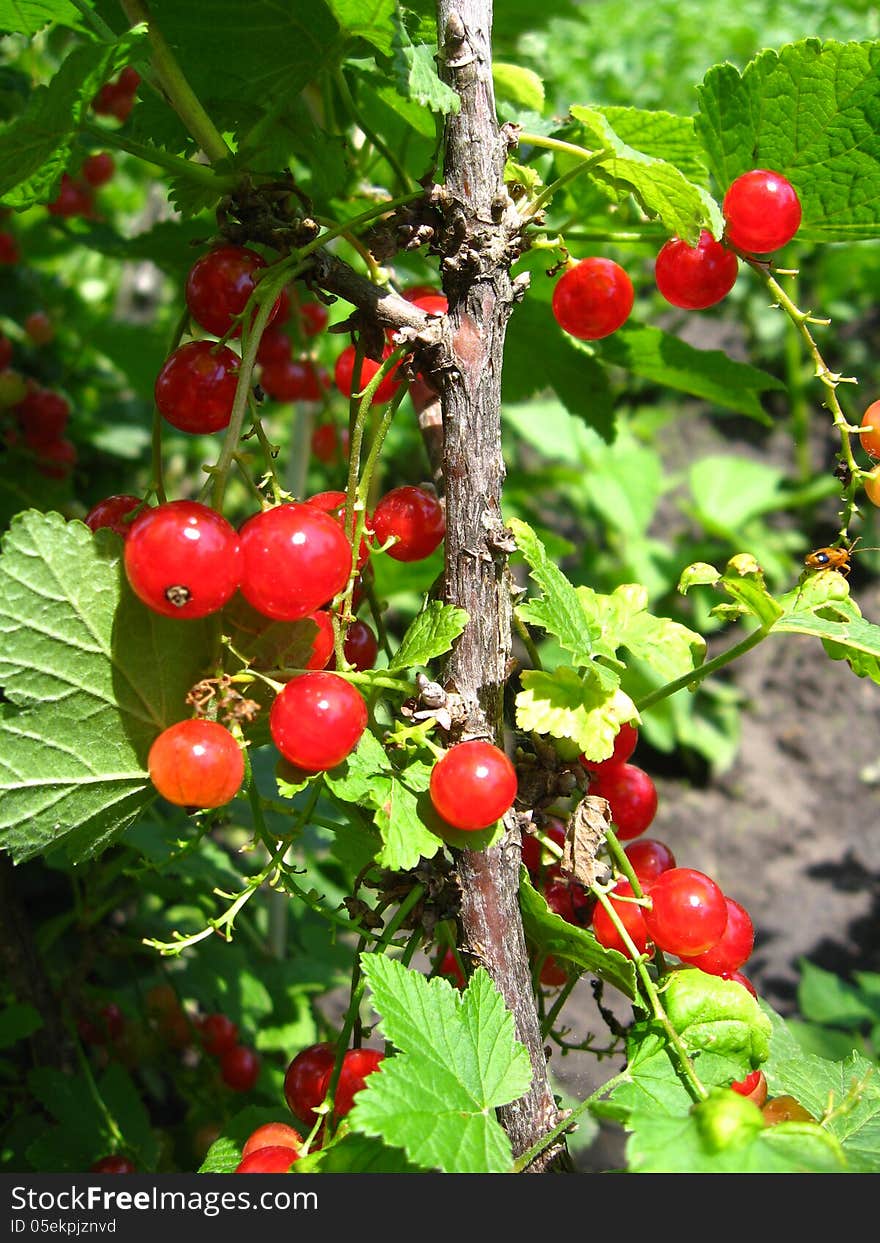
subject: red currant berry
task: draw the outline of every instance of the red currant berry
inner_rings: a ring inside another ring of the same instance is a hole
[[[284,1092],[287,1103],[293,1115],[311,1129],[319,1119],[314,1110],[324,1101],[330,1076],[335,1062],[336,1050],[332,1044],[325,1042],[312,1045],[300,1051],[289,1064],[284,1079]]]
[[[132,1162],[120,1155],[108,1155],[95,1162],[90,1168],[90,1172],[102,1174],[131,1174],[136,1172],[136,1168]]]
[[[634,894],[632,887],[627,881],[620,880],[608,896],[611,904],[639,953],[645,954],[649,938],[644,916],[644,908],[631,901],[620,901],[624,898],[633,898]],[[606,948],[616,950],[629,957],[630,951],[603,905],[597,902],[593,914],[593,928],[597,941]]]
[[[726,897],[727,915],[727,923],[721,938],[712,948],[698,955],[688,957],[683,960],[709,974],[716,975],[729,975],[740,968],[751,955],[754,944],[754,929],[752,921],[746,910],[731,898]]]
[[[115,162],[110,152],[100,152],[87,157],[82,166],[82,174],[85,180],[92,186],[97,188],[103,186],[113,178],[115,171]]]
[[[589,922],[591,899],[589,894],[583,885],[569,879],[563,875],[558,865],[552,865],[546,870],[544,896],[550,910],[571,924],[582,926]]]
[[[378,1070],[384,1058],[384,1054],[376,1050],[364,1048],[350,1049],[345,1052],[335,1094],[334,1111],[337,1118],[342,1118],[348,1115],[354,1103],[354,1098],[365,1086],[365,1081],[368,1076]]]
[[[198,1024],[202,1043],[205,1050],[209,1055],[218,1057],[236,1045],[238,1037],[238,1026],[222,1013],[211,1013],[204,1017]]]
[[[311,437],[311,449],[315,457],[324,464],[330,465],[348,459],[350,438],[348,427],[337,428],[335,424],[325,423],[317,426],[314,430]]]
[[[880,399],[871,403],[865,410],[861,423],[861,430],[859,436],[861,447],[872,459],[880,459]]]
[[[704,229],[695,248],[678,238],[668,240],[658,253],[655,264],[655,279],[659,292],[671,305],[690,310],[704,309],[719,303],[730,291],[737,280],[739,264],[736,254],[714,238],[710,232]]]
[[[327,513],[333,514],[341,527],[345,530],[346,493],[336,490],[331,490],[315,494],[307,499],[306,503]],[[357,564],[357,571],[363,571],[370,554],[370,550],[363,536],[359,548]],[[366,512],[365,517],[365,532],[369,534],[372,530],[372,517]],[[358,607],[353,604],[353,608]]]
[[[635,725],[629,722],[624,722],[620,726],[614,742],[612,755],[604,761],[592,761],[581,755],[581,763],[587,769],[593,772],[599,772],[624,763],[628,760],[633,753],[638,741],[638,731]]]
[[[94,203],[91,189],[76,182],[67,173],[63,173],[56,198],[47,204],[47,209],[51,215],[67,218],[90,215],[93,211]]]
[[[366,702],[353,685],[335,673],[315,670],[299,675],[292,679],[275,698],[270,711],[269,726],[272,738],[279,751],[290,763],[307,772],[322,771],[336,767],[354,750],[367,725],[368,715]]]
[[[816,1123],[817,1119],[795,1098],[787,1093],[767,1100],[762,1109],[765,1125],[773,1126],[783,1122],[805,1122]]]
[[[437,967],[437,973],[449,977],[457,988],[464,988],[466,983],[464,974],[455,953],[451,948],[447,948]]]
[[[802,216],[801,206],[796,190],[784,176],[771,170],[756,169],[745,173],[734,180],[725,194],[722,209],[726,224],[725,238],[733,245],[746,252],[764,254],[777,250],[792,239],[800,227]]]
[[[290,1146],[286,1145],[274,1145],[255,1150],[243,1157],[233,1173],[240,1174],[284,1174],[289,1172],[290,1167],[299,1157],[299,1153]]]
[[[5,265],[13,265],[18,263],[21,257],[20,249],[17,241],[12,234],[7,231],[0,231],[0,264]]]
[[[255,1129],[248,1138],[242,1150],[242,1157],[247,1157],[252,1153],[268,1147],[283,1147],[298,1153],[304,1141],[296,1130],[287,1124],[278,1122],[265,1124]]]
[[[649,936],[660,950],[682,957],[703,953],[719,942],[724,932],[727,920],[727,908],[724,894],[716,883],[703,873],[689,868],[674,868],[662,873],[651,886],[649,896],[651,905],[644,909],[644,917]]]
[[[606,799],[610,806],[610,812],[619,840],[629,840],[638,836],[646,830],[654,819],[658,803],[657,791],[652,778],[643,770],[629,762],[596,772],[591,779],[590,792]]]
[[[265,363],[262,367],[260,383],[267,394],[275,400],[285,402],[303,401],[316,402],[321,400],[321,389],[327,387],[323,374],[309,359],[299,360],[289,357]]]
[[[762,1108],[767,1101],[768,1093],[768,1086],[765,1075],[760,1069],[756,1069],[740,1081],[730,1083],[731,1090],[751,1100],[758,1108]]]
[[[568,971],[553,956],[548,954],[542,964],[539,975],[540,983],[546,987],[555,988],[564,985],[568,980]]]
[[[406,300],[414,303],[419,299],[427,297],[437,297],[441,296],[440,292],[432,285],[424,284],[417,284],[402,291],[401,296]]]
[[[220,1074],[225,1084],[233,1090],[239,1092],[247,1092],[253,1089],[258,1079],[260,1070],[260,1058],[254,1050],[246,1046],[236,1045],[224,1052],[220,1059]]]
[[[141,74],[132,66],[126,66],[120,71],[116,84],[120,90],[133,95],[137,90],[141,81]]]
[[[142,504],[141,499],[130,494],[118,494],[104,499],[91,508],[82,521],[94,532],[102,528],[109,528],[126,539],[132,524],[124,519]]]
[[[355,381],[354,372],[356,351],[354,345],[348,345],[335,361],[335,382],[338,390],[343,396],[350,398],[355,390],[362,391],[378,372],[381,364],[370,358],[363,358],[358,381]],[[399,363],[384,377],[372,398],[372,405],[383,404],[391,400],[402,382],[398,376]],[[383,361],[388,358],[392,351],[390,347],[386,347],[383,356]]]
[[[32,445],[38,458],[37,470],[46,477],[56,479],[64,479],[71,471],[77,459],[77,451],[72,442],[65,438],[59,438],[58,440]]]
[[[592,340],[606,337],[621,327],[629,317],[634,303],[634,290],[629,277],[622,267],[612,260],[599,257],[589,257],[567,270],[558,280],[553,290],[552,309],[556,321],[564,331],[581,340]]]
[[[207,340],[195,340],[178,347],[166,360],[155,381],[154,394],[156,406],[167,421],[180,431],[196,434],[209,434],[225,428],[229,423],[236,390],[240,358],[230,349]]]
[[[66,428],[70,414],[70,405],[62,395],[47,389],[33,387],[15,408],[16,417],[27,443],[32,447],[57,440]]]
[[[312,653],[304,667],[310,670],[320,670],[325,669],[332,656],[334,647],[334,634],[332,620],[330,614],[324,610],[317,610],[308,615],[318,628],[312,644]]]
[[[256,356],[257,362],[263,366],[272,366],[278,364],[282,364],[291,359],[292,344],[290,339],[282,327],[278,325],[276,316],[276,321],[265,329],[261,337]]]
[[[122,1034],[125,1027],[125,1017],[117,1004],[110,1002],[100,1008],[96,1016],[82,1019],[78,1024],[78,1030],[80,1037],[84,1042],[95,1045],[102,1045],[115,1042]]]
[[[433,291],[429,293],[421,293],[415,296],[404,294],[408,301],[430,315],[435,316],[441,316],[448,313],[448,299],[443,295]]]
[[[51,343],[55,335],[55,329],[51,319],[45,311],[38,310],[27,315],[23,323],[24,331],[36,345],[41,346]]]
[[[187,719],[167,728],[153,741],[148,758],[148,767],[153,784],[161,795],[171,803],[182,807],[199,809],[224,806],[239,792],[244,776],[244,755],[230,731],[218,722],[200,719]]]
[[[255,274],[266,267],[266,262],[260,254],[246,247],[226,245],[210,251],[197,260],[190,270],[185,285],[185,299],[191,315],[205,331],[220,337],[230,332],[234,336],[240,335],[242,325],[234,322],[234,317],[241,314],[257,283]]]
[[[254,515],[245,522],[240,533],[242,559],[241,590],[248,602],[261,613],[276,620],[296,621],[333,599],[347,584],[352,568],[352,549],[337,519],[310,504],[290,502]]]
[[[242,559],[238,535],[223,515],[197,502],[182,500],[166,503],[144,511],[134,521],[125,544],[124,561],[129,583],[141,601],[154,611],[169,617],[188,619],[203,617],[219,610],[231,599],[239,584]]]
[[[537,836],[527,833],[523,833],[522,840],[522,862],[532,876],[536,875],[541,871],[542,865],[551,865],[558,859],[542,845]],[[551,817],[543,824],[539,826],[542,834],[562,848],[565,840],[565,823],[556,817]]]
[[[738,983],[748,991],[753,997],[757,998],[758,994],[756,989],[750,980],[740,971],[735,971],[731,973],[721,973],[721,978],[729,979]]]
[[[434,764],[430,779],[430,797],[435,810],[447,824],[464,831],[477,831],[491,826],[511,808],[517,791],[517,777],[515,768],[505,753],[496,746],[486,741],[475,739],[453,746]]]
[[[328,309],[321,303],[316,301],[302,302],[298,309],[298,317],[302,334],[307,337],[314,337],[320,334],[327,326],[329,319]]]
[[[874,505],[880,507],[880,466],[875,466],[870,473],[863,481],[866,495],[869,501]]]
[[[349,627],[343,645],[343,650],[346,660],[353,666],[356,671],[364,671],[374,668],[378,653],[378,642],[376,636],[370,627],[364,622],[358,619],[352,622]]]
[[[625,852],[630,862],[643,890],[651,885],[656,878],[664,872],[676,866],[675,858],[672,851],[663,843],[655,839],[643,838],[625,847]]]
[[[396,541],[387,550],[389,556],[396,560],[407,562],[422,560],[434,552],[445,536],[445,516],[443,508],[437,496],[421,488],[406,485],[394,489],[383,496],[378,503],[373,514],[372,525],[376,538],[381,546],[394,536]]]
[[[0,371],[6,370],[11,364],[14,350],[13,345],[10,339],[0,333]]]

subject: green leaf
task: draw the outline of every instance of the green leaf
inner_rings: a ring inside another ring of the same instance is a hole
[[[779,49],[762,51],[740,73],[730,62],[711,68],[698,88],[699,112],[696,122],[712,171],[723,191],[742,173],[754,168],[769,168],[788,177],[799,193],[804,217],[797,237],[814,242],[835,242],[877,237],[880,231],[880,41],[846,42],[809,38]]]
[[[384,798],[394,769],[380,741],[370,730],[366,730],[361,736],[356,748],[343,763],[325,773],[324,779],[329,789],[339,798],[352,803],[371,802],[371,793],[375,793],[375,798]]]
[[[587,620],[600,636],[596,643],[596,653],[614,659],[619,648],[623,647],[642,660],[665,681],[671,681],[702,664],[705,657],[706,643],[702,636],[673,620],[653,615],[647,611],[648,598],[646,589],[638,584],[621,584],[609,595],[602,595],[585,586],[577,588],[577,595]]]
[[[696,131],[694,119],[658,110],[651,110],[635,107],[612,106],[593,109],[606,118],[609,124],[623,142],[643,153],[674,165],[691,182],[701,186],[708,186],[708,170],[702,145]]]
[[[863,619],[857,604],[849,595],[849,586],[845,578],[835,571],[820,571],[809,576],[798,592],[791,593],[784,599],[792,611],[786,611],[775,624],[774,631],[810,635],[822,639],[827,652],[834,659],[845,659],[858,676],[865,676],[880,684],[880,627]],[[823,593],[817,598],[808,595],[810,587]],[[809,602],[810,608],[803,607]]]
[[[880,1005],[868,1004],[859,990],[835,974],[804,960],[800,964],[801,972],[798,984],[798,1009],[805,1018],[814,1022],[847,1029],[857,1029],[866,1023],[877,1021]]]
[[[420,804],[425,801],[405,783],[405,774],[399,780],[396,776],[389,781],[387,791],[376,811],[375,822],[382,836],[382,847],[377,856],[377,863],[393,871],[405,871],[415,867],[422,858],[429,859],[435,855],[442,845],[441,839],[425,825]]]
[[[337,1142],[298,1161],[291,1172],[299,1174],[320,1173],[346,1173],[401,1174],[423,1172],[422,1168],[410,1163],[401,1149],[387,1146],[375,1138],[350,1132]]]
[[[760,402],[759,393],[785,387],[779,379],[754,367],[733,360],[719,350],[696,349],[681,339],[656,327],[644,325],[627,325],[611,336],[595,343],[599,359],[620,366],[640,377],[693,395],[721,407],[747,415],[769,427],[772,422]]]
[[[432,113],[442,116],[459,113],[460,108],[460,97],[438,75],[436,61],[436,47],[426,44],[414,44],[405,28],[399,23],[394,46],[393,65],[395,83],[399,92],[405,99],[414,101]]]
[[[32,1034],[43,1026],[43,1021],[36,1009],[32,1005],[15,1003],[4,1008],[0,1013],[0,1049],[7,1048]]]
[[[706,1051],[723,1054],[745,1055],[753,1066],[766,1060],[770,1052],[771,1023],[749,991],[735,981],[708,974],[694,967],[682,967],[669,974],[662,996],[663,1005],[670,1022],[680,1036],[689,1052]]]
[[[390,55],[395,29],[394,17],[398,7],[395,0],[327,0],[327,4],[344,33],[351,38],[361,38],[375,47],[384,55]]]
[[[595,754],[608,758],[613,753],[613,743],[622,722],[638,719],[638,713],[631,699],[619,687],[619,678],[610,671],[594,664],[590,670],[583,672],[564,666],[557,667],[552,673],[529,669],[521,675],[522,690],[516,696],[516,722],[521,729],[546,734],[556,738],[573,740],[581,751],[591,756]]]
[[[525,933],[530,946],[538,952],[549,954],[578,968],[580,973],[587,972],[599,976],[631,999],[635,999],[637,992],[635,964],[627,957],[615,950],[609,950],[600,945],[591,931],[577,927],[550,910],[543,895],[534,888],[524,867],[521,871],[519,898]]]
[[[496,95],[500,100],[505,100],[519,107],[531,110],[539,113],[543,111],[545,102],[545,93],[543,81],[537,73],[527,67],[496,60],[492,64],[493,81]]]
[[[144,765],[150,745],[163,728],[187,715],[185,693],[201,677],[214,645],[208,621],[175,621],[151,612],[131,593],[121,566],[121,539],[108,531],[93,534],[81,522],[67,522],[59,515],[28,511],[16,517],[3,540],[0,561],[0,680],[8,700],[0,713],[0,842],[18,861],[66,845],[78,859],[98,853],[134,821],[155,795]]]
[[[91,101],[103,82],[132,59],[145,35],[137,29],[126,34],[114,44],[81,44],[74,47],[47,86],[40,86],[30,96],[25,110],[0,132],[0,202],[10,207],[19,208],[49,201],[52,191],[70,161],[73,143],[79,127],[87,117]]]
[[[0,0],[0,31],[22,34],[30,38],[50,22],[81,31],[84,25],[83,18],[74,5],[68,0]]]
[[[783,506],[785,477],[781,471],[764,463],[729,454],[713,454],[699,459],[691,464],[688,474],[688,482],[700,519],[709,531],[726,533],[739,531],[752,518],[776,511]]]
[[[530,1088],[531,1068],[527,1050],[515,1040],[513,1019],[485,969],[478,968],[462,993],[440,977],[431,980],[382,955],[361,954],[361,963],[384,1036],[399,1050],[368,1078],[349,1116],[352,1128],[403,1149],[410,1160],[423,1167],[450,1173],[500,1173],[512,1170],[511,1142],[495,1118],[493,1109],[516,1100]]]
[[[555,637],[580,665],[590,665],[593,653],[593,639],[598,636],[598,628],[590,625],[574,587],[547,553],[543,544],[533,529],[521,519],[513,518],[508,524],[516,539],[517,547],[529,565],[530,575],[544,593],[540,599],[532,599],[518,606],[517,613],[523,621],[533,623]]]
[[[468,623],[468,614],[462,609],[435,600],[429,602],[411,623],[389,664],[389,670],[407,669],[413,666],[428,666],[430,662],[450,649],[458,636]]]

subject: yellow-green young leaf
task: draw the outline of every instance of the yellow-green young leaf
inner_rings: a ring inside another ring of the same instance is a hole
[[[686,595],[691,587],[702,585],[715,585],[721,577],[721,572],[715,567],[708,563],[696,561],[682,571],[677,588],[682,595]]]
[[[677,622],[647,612],[647,591],[639,584],[622,584],[609,595],[602,595],[585,586],[577,588],[577,596],[592,628],[600,633],[595,645],[596,652],[612,660],[622,646],[642,660],[665,681],[673,680],[702,664],[705,658],[706,642],[700,635]]]
[[[468,616],[465,610],[435,600],[429,602],[422,612],[418,614],[409,627],[389,664],[391,670],[407,669],[413,666],[427,666],[430,662],[450,649],[467,624]]]
[[[70,0],[0,0],[0,31],[21,34],[30,37],[51,22],[80,31],[84,29],[84,19]]]
[[[785,602],[791,601],[791,611],[787,610],[774,625],[774,631],[811,635],[821,639],[828,655],[833,659],[847,661],[854,673],[880,684],[880,627],[864,619],[857,604],[849,595],[849,586],[844,576],[834,571],[820,571],[806,579],[799,591],[788,595]]]
[[[533,731],[562,739],[572,739],[587,756],[603,759],[611,756],[615,739],[622,722],[640,719],[631,698],[619,688],[619,678],[609,670],[594,664],[588,671],[582,672],[563,666],[550,673],[532,670],[526,671],[520,676],[523,688],[515,698],[517,725],[526,732]]]
[[[545,100],[544,84],[539,75],[532,70],[523,66],[504,62],[494,61],[492,68],[493,79],[496,95],[501,100],[505,100],[521,108],[539,113],[543,111]]]
[[[655,158],[628,145],[615,132],[606,116],[596,109],[575,105],[569,111],[582,130],[584,146],[593,150],[606,149],[610,154],[590,170],[590,176],[608,180],[630,191],[649,215],[659,218],[670,233],[696,246],[702,228],[711,228],[712,222],[701,188],[690,182],[678,168],[662,159]]]
[[[121,563],[122,540],[110,531],[93,534],[81,522],[66,522],[61,515],[28,511],[15,518],[0,547],[0,679],[7,701],[0,708],[0,845],[19,861],[64,845],[79,859],[93,854],[108,845],[156,795],[144,766],[150,745],[164,727],[190,714],[184,696],[210,664],[216,641],[210,621],[175,621],[151,612],[130,592]]]
[[[605,117],[620,139],[644,154],[667,161],[680,170],[691,182],[708,188],[709,178],[704,149],[696,133],[693,117],[680,116],[664,111],[632,107],[613,106],[593,109]]]
[[[550,557],[540,539],[532,528],[522,520],[514,518],[508,524],[514,535],[518,548],[529,565],[530,576],[542,590],[542,598],[529,600],[517,607],[517,614],[524,621],[538,626],[556,638],[581,666],[592,663],[593,650],[592,645],[596,629],[585,614],[574,587]]]
[[[515,1039],[513,1018],[486,971],[479,967],[462,993],[442,978],[430,979],[382,955],[363,953],[360,959],[384,1037],[398,1050],[367,1078],[365,1088],[357,1094],[349,1120],[354,1131],[384,1139],[385,1143],[403,1149],[409,1159],[421,1167],[449,1173],[504,1173],[512,1170],[512,1154],[509,1139],[493,1114],[496,1108],[519,1098],[530,1088],[531,1068],[527,1050]]]
[[[880,236],[880,127],[876,124],[880,99],[880,41],[844,42],[811,38],[758,54],[741,73],[730,62],[712,67],[697,90],[699,103],[697,128],[722,196],[735,178],[753,168],[773,169],[790,179],[799,195],[804,212],[798,238],[823,242],[849,241]]]

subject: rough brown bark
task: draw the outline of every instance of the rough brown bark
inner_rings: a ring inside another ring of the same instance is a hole
[[[458,699],[456,738],[482,737],[499,743],[503,736],[502,697],[511,655],[511,594],[505,558],[512,544],[503,524],[500,503],[504,476],[500,424],[501,373],[506,327],[517,293],[509,269],[520,248],[520,221],[505,188],[503,174],[508,143],[496,120],[491,63],[492,0],[438,0],[439,62],[441,74],[462,99],[459,113],[446,118],[444,184],[447,195],[446,236],[440,239],[444,287],[448,300],[453,363],[440,372],[444,435],[444,480],[446,503],[445,600],[466,610],[471,620],[451,654],[445,673],[446,688]],[[458,852],[457,865],[463,893],[461,920],[465,952],[488,970],[514,1017],[518,1037],[529,1051],[534,1077],[529,1093],[498,1112],[517,1156],[532,1147],[558,1119],[546,1066],[518,902],[521,845],[519,830],[512,815],[502,842],[490,850]],[[543,1168],[559,1150],[557,1146],[531,1168]]]

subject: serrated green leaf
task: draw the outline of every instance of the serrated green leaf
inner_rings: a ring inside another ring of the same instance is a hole
[[[801,964],[801,971],[798,983],[798,1007],[801,1014],[808,1020],[848,1029],[856,1028],[877,1020],[880,1006],[869,1004],[859,990],[836,974],[804,960]]]
[[[615,132],[606,114],[596,109],[576,105],[570,108],[571,115],[580,126],[585,147],[596,150],[604,149],[611,154],[591,168],[589,175],[600,179],[607,178],[617,185],[622,185],[634,195],[648,215],[659,219],[671,234],[696,246],[701,230],[712,226],[703,195],[676,166],[628,145]]]
[[[213,647],[210,620],[179,622],[152,613],[131,593],[121,566],[121,540],[107,530],[93,535],[81,522],[66,522],[61,515],[28,511],[16,517],[3,540],[0,561],[0,680],[8,700],[0,712],[3,743],[0,758],[0,842],[18,861],[64,845],[81,859],[107,846],[156,797],[144,765],[150,745],[161,729],[187,715],[185,693],[201,677]]]
[[[25,110],[0,132],[0,202],[10,207],[19,208],[46,202],[69,162],[74,139],[81,124],[86,119],[92,98],[106,79],[133,58],[144,36],[142,31],[130,31],[113,44],[79,44],[72,49],[48,85],[38,87],[30,96]]]
[[[375,799],[385,798],[393,770],[391,763],[379,739],[369,730],[365,730],[354,750],[343,763],[325,773],[324,779],[330,790],[338,797],[347,802],[356,803],[365,802],[369,805],[376,805]]]
[[[83,30],[84,22],[81,14],[69,0],[0,0],[0,31],[22,34],[30,38],[46,25],[51,22],[79,31]]]
[[[788,176],[798,192],[804,213],[798,237],[811,241],[834,242],[877,237],[880,232],[880,41],[844,42],[811,38],[758,54],[740,73],[730,62],[712,67],[697,90],[700,108],[696,123],[713,173],[723,193],[737,176],[753,168],[768,168]]]
[[[32,1034],[43,1026],[43,1021],[36,1009],[32,1005],[15,1003],[5,1007],[0,1013],[0,1049],[7,1048]]]
[[[405,99],[412,100],[433,113],[442,116],[459,113],[460,107],[460,97],[438,75],[436,61],[436,47],[428,44],[414,44],[402,23],[398,23],[397,35],[394,42],[393,65],[395,81],[398,90]]]
[[[649,325],[627,325],[595,344],[599,359],[624,368],[645,379],[704,399],[717,406],[747,415],[769,427],[772,422],[759,400],[760,393],[785,387],[779,379],[754,367],[733,360],[719,350],[696,349],[680,338]]]
[[[585,586],[577,588],[576,594],[586,617],[597,635],[595,652],[613,660],[619,648],[624,647],[651,668],[665,681],[670,681],[699,666],[705,658],[706,643],[702,636],[673,620],[653,615],[647,611],[648,596],[645,588],[638,584],[621,584],[609,595],[602,595]]]
[[[706,1051],[717,1054],[745,1058],[747,1070],[766,1060],[769,1055],[772,1030],[771,1023],[751,993],[735,981],[708,974],[695,967],[683,967],[673,971],[667,978],[662,996],[663,1005],[670,1022],[679,1034],[686,1049],[691,1053]]]
[[[351,38],[361,38],[375,47],[384,55],[390,55],[395,29],[394,17],[398,7],[395,0],[327,0],[327,4],[344,33]]]
[[[532,528],[521,519],[511,519],[508,525],[514,534],[518,548],[529,566],[530,576],[542,590],[542,598],[518,605],[517,612],[523,621],[531,622],[555,637],[580,665],[588,665],[592,662],[593,649],[592,644],[598,630],[591,626],[573,586],[548,554],[542,542]]]
[[[708,170],[705,160],[705,153],[696,131],[694,119],[660,110],[651,110],[635,107],[612,106],[595,108],[594,111],[602,114],[622,141],[643,153],[674,165],[691,182],[701,186],[708,186]]]
[[[349,1118],[353,1129],[403,1149],[410,1160],[425,1168],[452,1173],[500,1173],[512,1170],[511,1143],[494,1116],[493,1109],[523,1096],[532,1081],[528,1051],[515,1039],[513,1018],[485,970],[479,967],[461,993],[442,978],[429,979],[382,955],[361,954],[361,962],[384,1035],[399,1052],[384,1061],[357,1096]]]
[[[545,100],[545,93],[543,81],[535,71],[524,66],[495,60],[492,65],[493,80],[496,96],[501,100],[505,100],[521,108],[529,109],[539,113],[543,111]]]
[[[197,1173],[202,1174],[233,1174],[241,1160],[241,1147],[232,1140],[225,1137],[219,1137],[210,1147]]]
[[[850,597],[846,596],[821,606],[822,612],[798,610],[787,612],[775,623],[774,631],[810,635],[820,638],[831,656],[836,659],[845,659],[857,675],[870,677],[872,681],[880,682],[880,627],[864,619],[856,603]],[[820,571],[814,578],[824,577],[840,580],[836,587],[841,593],[849,590],[846,580],[834,571]]]
[[[622,722],[637,719],[638,713],[631,699],[619,688],[619,677],[608,670],[594,664],[589,670],[582,672],[561,665],[551,673],[529,669],[521,675],[522,690],[516,696],[516,721],[521,729],[564,739],[572,739],[585,754],[600,754],[607,758],[612,754],[614,740]]]
[[[401,1149],[388,1146],[375,1138],[350,1132],[338,1142],[304,1158],[294,1165],[292,1172],[298,1174],[321,1173],[355,1173],[392,1174],[421,1173],[423,1169],[409,1161]]]
[[[374,819],[382,837],[382,847],[377,856],[377,863],[393,871],[405,871],[415,867],[422,858],[429,859],[435,855],[442,844],[441,839],[426,826],[420,804],[427,801],[405,784],[406,773],[391,778],[388,790],[377,809]]]
[[[430,662],[450,649],[458,635],[462,633],[469,620],[465,610],[435,600],[429,602],[410,625],[389,663],[389,670],[407,669],[414,666],[428,666]]]

